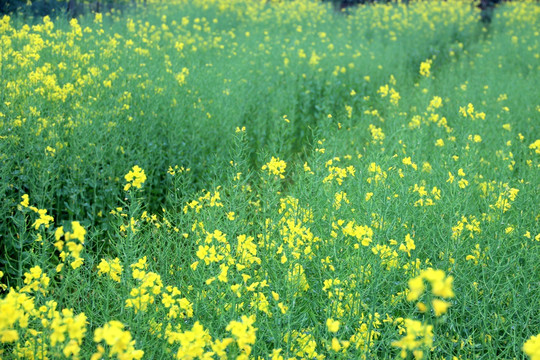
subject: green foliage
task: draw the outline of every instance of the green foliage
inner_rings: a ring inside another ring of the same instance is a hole
[[[122,351],[135,358],[143,349],[145,358],[184,357],[196,348],[216,359],[218,339],[227,342],[225,358],[246,355],[274,358],[395,358],[401,355],[429,358],[523,358],[523,345],[528,338],[532,349],[539,326],[538,295],[540,230],[538,219],[540,149],[539,92],[533,80],[539,77],[538,5],[527,3],[504,4],[488,30],[480,22],[480,9],[457,2],[415,2],[407,6],[378,4],[348,10],[347,17],[316,1],[275,2],[188,0],[155,4],[121,13],[117,9],[74,19],[39,20],[34,24],[22,17],[0,19],[0,217],[0,269],[5,290],[0,301],[2,308],[0,327],[0,350],[10,357],[48,347],[50,358],[65,356],[68,340],[80,347],[81,358],[105,356],[92,339],[130,339]],[[58,312],[32,312],[27,328],[16,322],[24,307],[14,308],[14,294],[26,294],[38,310],[56,300]],[[80,341],[73,325],[59,344],[52,341],[62,315],[88,331]],[[184,308],[171,316],[170,297],[177,297]],[[14,330],[21,340],[7,340]],[[196,341],[192,348],[179,341]]]

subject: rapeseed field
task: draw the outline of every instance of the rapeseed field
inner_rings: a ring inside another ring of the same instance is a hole
[[[0,19],[0,254],[0,359],[106,359],[540,359],[540,5],[534,1],[507,2],[495,8],[491,24],[481,22],[480,10],[470,1],[414,1],[337,9],[330,4],[312,0],[175,0],[72,18],[4,16]]]

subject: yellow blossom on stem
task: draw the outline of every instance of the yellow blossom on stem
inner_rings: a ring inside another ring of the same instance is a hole
[[[419,71],[420,75],[427,77],[430,77],[431,71],[430,73],[432,61],[431,59],[428,59],[420,64],[420,69]]]
[[[96,329],[94,333],[94,342],[99,343],[103,341],[109,346],[109,357],[117,355],[119,359],[141,359],[144,354],[143,350],[136,350],[134,346],[136,342],[132,338],[130,331],[124,331],[124,326],[120,321],[111,320],[102,327]],[[98,346],[98,352],[92,356],[92,360],[96,359],[100,359],[104,352],[103,347]]]
[[[537,140],[529,145],[529,149],[534,150],[536,154],[540,154],[540,139],[537,139]]]
[[[402,349],[400,355],[404,360],[407,356],[407,352],[412,351],[416,359],[423,359],[423,353],[422,349],[429,349],[433,343],[433,325],[423,325],[420,321],[409,319],[404,319],[406,331],[406,333],[404,337],[399,340],[392,343],[391,345]]]
[[[23,194],[22,197],[22,202],[21,200],[20,205],[24,207],[28,207],[29,205],[29,198],[28,194]]]
[[[104,274],[108,274],[112,280],[117,281],[115,282],[120,282],[120,274],[121,276],[123,270],[121,265],[120,262],[119,258],[115,258],[115,259],[108,262],[108,261],[104,259],[100,259],[102,260],[98,266],[98,275]]]
[[[239,347],[245,354],[250,355],[251,351],[251,345],[255,344],[256,337],[255,333],[257,329],[253,325],[256,319],[255,315],[247,316],[243,315],[240,321],[231,321],[226,328],[226,330],[231,332]]]
[[[530,360],[540,360],[540,333],[539,335],[533,336],[526,341],[523,346],[523,351],[528,357],[529,355]]]
[[[139,189],[140,189],[142,185],[146,180],[147,178],[143,169],[142,169],[137,165],[135,165],[129,173],[124,176],[127,182],[127,183],[124,187],[124,191],[127,191],[132,187]]]
[[[436,317],[440,316],[446,312],[450,305],[451,304],[443,300],[437,299],[433,299],[432,304],[433,309]]]
[[[262,170],[266,170],[270,174],[278,176],[282,179],[284,178],[284,174],[286,166],[286,162],[277,158],[272,157],[270,162],[262,166]]]
[[[335,333],[339,330],[340,324],[340,322],[339,321],[328,318],[326,322],[326,325],[329,331],[333,333]]]

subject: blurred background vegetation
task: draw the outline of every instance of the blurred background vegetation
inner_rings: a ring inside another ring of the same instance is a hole
[[[73,17],[81,15],[87,12],[105,12],[113,9],[118,10],[123,10],[129,7],[135,8],[139,5],[147,5],[147,0],[33,0],[3,0],[0,4],[0,14],[12,14],[16,13],[25,16],[29,16],[42,17],[47,15],[52,16],[67,15]],[[387,3],[409,3],[410,0],[321,0],[327,2],[331,2],[337,10],[343,10],[349,7],[356,6],[360,4]],[[472,3],[479,7],[482,11],[482,16],[481,18],[483,22],[490,22],[494,7],[499,3],[513,0],[468,0]],[[156,0],[159,2],[163,0]]]
[[[104,12],[112,10],[110,9],[122,10],[128,7],[136,7],[139,5],[146,5],[147,0],[32,0],[4,0],[0,2],[0,14],[20,14],[26,16],[31,16],[42,17],[47,15],[52,16],[66,15],[74,17],[81,15],[87,12]]]

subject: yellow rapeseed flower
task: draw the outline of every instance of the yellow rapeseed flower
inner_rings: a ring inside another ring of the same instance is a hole
[[[421,63],[420,66],[420,72],[419,70],[420,75],[427,77],[430,77],[431,71],[430,73],[432,61],[431,59],[427,59],[427,60]]]
[[[109,354],[109,358],[116,355],[122,359],[141,359],[144,354],[143,350],[136,350],[134,347],[136,342],[132,338],[130,331],[124,331],[124,326],[120,321],[112,320],[107,323],[102,327],[96,329],[94,333],[94,342],[99,343],[103,341],[110,347]],[[100,359],[103,354],[103,348],[98,347],[98,352],[93,355],[91,359]]]
[[[125,175],[125,178],[127,182],[127,183],[124,187],[124,191],[128,191],[132,186],[135,188],[140,189],[142,185],[146,180],[147,178],[143,169],[142,169],[137,165],[135,165],[129,173]]]
[[[113,281],[119,282],[121,281],[120,276],[121,275],[123,270],[121,265],[120,262],[119,258],[115,258],[115,259],[109,262],[105,259],[101,259],[101,261],[99,265],[98,266],[98,275],[104,274],[108,274]]]
[[[334,320],[330,318],[328,318],[326,322],[326,326],[327,326],[329,332],[335,333],[339,330],[340,324],[341,323],[337,320]]]
[[[540,333],[539,335],[533,336],[526,341],[523,346],[523,351],[526,355],[530,357],[530,360],[540,360]]]
[[[450,303],[447,302],[443,300],[437,299],[433,299],[432,301],[432,305],[434,312],[437,317],[445,313],[450,306]]]
[[[257,328],[253,327],[256,319],[255,315],[247,316],[243,315],[240,321],[232,321],[227,325],[226,330],[231,332],[239,347],[245,354],[250,355],[251,351],[251,345],[255,344],[256,339],[256,335],[255,335]]]
[[[22,202],[21,200],[20,205],[24,207],[28,207],[29,205],[29,198],[28,194],[23,194],[22,197]]]
[[[270,174],[278,176],[282,179],[284,178],[284,174],[286,166],[287,166],[286,162],[277,158],[272,157],[270,162],[262,166],[262,170],[266,170]]]
[[[534,150],[536,154],[540,154],[540,139],[537,139],[537,140],[529,145],[529,149],[530,149]]]

